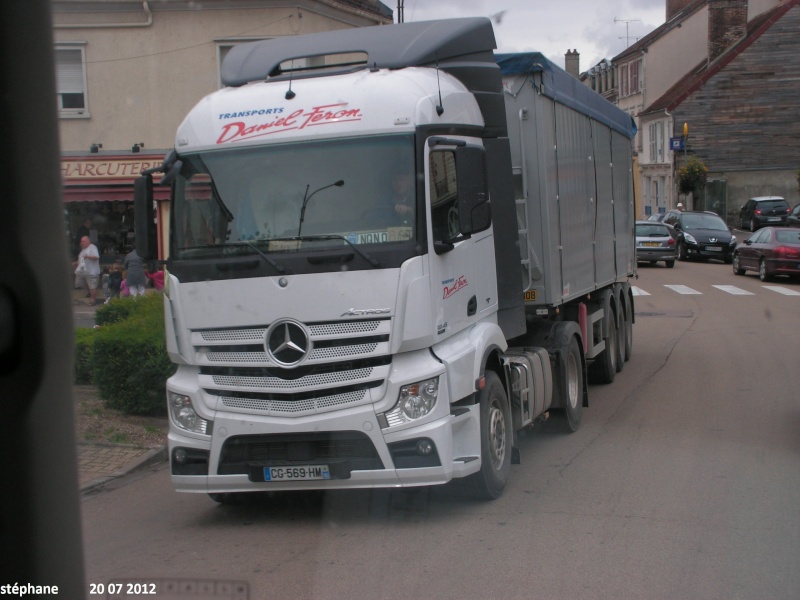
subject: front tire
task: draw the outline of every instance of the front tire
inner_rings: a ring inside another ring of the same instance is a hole
[[[560,390],[564,408],[559,412],[563,415],[564,429],[569,433],[575,432],[579,428],[582,418],[584,380],[584,368],[577,338],[573,335],[570,340],[566,353],[565,364],[560,376]]]
[[[665,266],[668,268],[673,268],[675,263],[675,261],[673,260],[669,260],[665,261]]]
[[[481,470],[471,476],[476,493],[483,499],[492,500],[501,496],[507,483],[510,472],[513,433],[509,403],[503,386],[496,373],[489,371],[485,374],[486,385],[480,393]]]
[[[755,232],[757,228],[755,221],[752,217],[750,220],[749,227],[749,229],[751,232]]]
[[[681,241],[678,246],[678,259],[681,261],[688,261],[688,254],[685,242]]]
[[[745,269],[741,268],[740,263],[740,258],[738,253],[733,255],[732,265],[732,269],[734,274],[740,276],[745,274]]]

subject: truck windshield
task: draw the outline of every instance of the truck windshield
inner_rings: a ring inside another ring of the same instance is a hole
[[[395,244],[413,239],[416,219],[416,199],[413,137],[404,135],[308,142],[238,149],[225,149],[182,155],[183,169],[177,181],[173,214],[173,255],[177,260],[254,252],[254,246],[263,252],[294,252],[304,249],[374,244]]]

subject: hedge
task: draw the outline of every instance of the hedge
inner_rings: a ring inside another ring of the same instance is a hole
[[[176,371],[165,350],[163,296],[159,294],[147,294],[137,299],[127,298],[115,300],[97,309],[96,322],[99,327],[93,330],[93,336],[85,335],[85,339],[91,341],[90,359],[91,379],[107,407],[118,409],[129,414],[152,415],[166,415],[166,380]]]
[[[80,328],[75,331],[75,342],[74,379],[76,384],[92,384],[92,374],[91,357],[95,334],[95,329]]]

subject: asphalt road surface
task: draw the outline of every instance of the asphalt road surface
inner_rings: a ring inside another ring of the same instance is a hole
[[[462,485],[407,490],[259,496],[236,506],[219,506],[205,496],[174,493],[165,466],[133,476],[82,502],[87,585],[114,579],[187,583],[220,580],[248,582],[251,599],[517,599],[800,599],[800,382],[798,328],[800,321],[800,282],[785,280],[763,284],[753,274],[737,278],[727,264],[678,262],[674,269],[641,266],[637,282],[633,356],[612,385],[592,386],[580,431],[570,435],[556,432],[550,423],[541,423],[521,439],[521,465],[513,465],[510,483],[501,499],[487,503],[470,498]]]

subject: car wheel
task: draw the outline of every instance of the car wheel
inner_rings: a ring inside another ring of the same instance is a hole
[[[761,281],[765,282],[771,280],[771,275],[767,271],[766,261],[763,257],[759,263],[759,277]]]
[[[673,268],[675,263],[675,261],[673,260],[669,260],[665,261],[665,266],[668,268]]]
[[[496,373],[489,371],[485,374],[486,384],[480,395],[481,469],[471,477],[476,493],[482,498],[491,500],[500,497],[509,478],[512,452],[512,423],[508,400],[502,384]]]
[[[733,255],[732,266],[732,270],[735,275],[744,275],[745,269],[741,268],[739,254],[737,253]]]
[[[679,260],[684,261],[688,260],[688,255],[685,243],[682,241],[680,241],[678,247],[678,258]]]
[[[754,218],[751,218],[749,228],[751,232],[755,232],[757,228]]]

